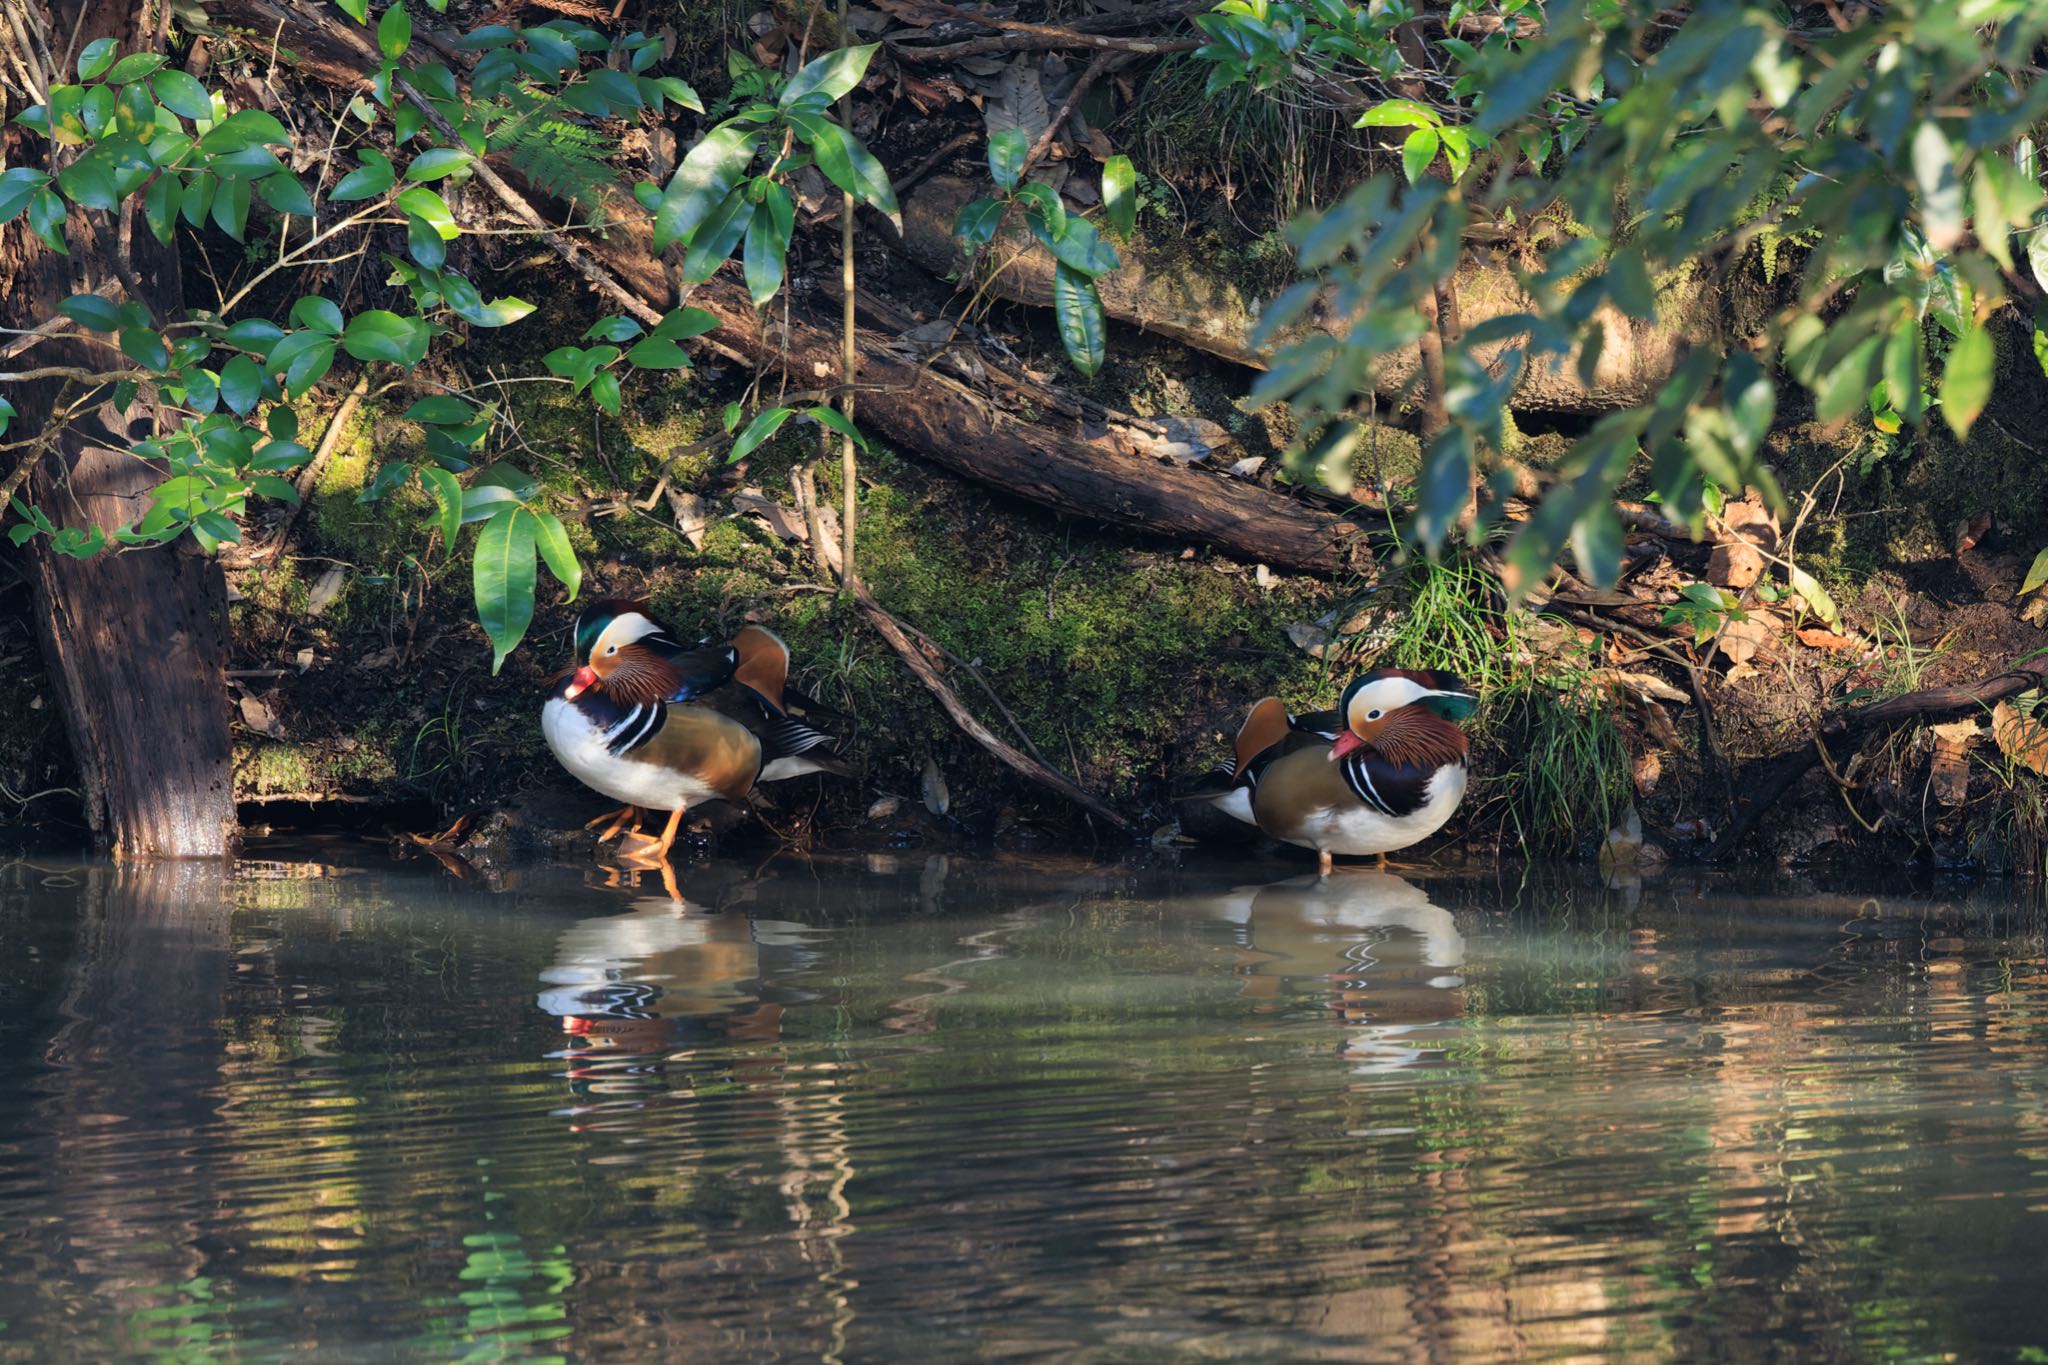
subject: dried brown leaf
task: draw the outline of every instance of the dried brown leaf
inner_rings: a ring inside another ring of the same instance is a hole
[[[2021,712],[2009,702],[2001,701],[1994,709],[1992,717],[1992,732],[1994,740],[2005,756],[2038,774],[2048,776],[2048,727]]]

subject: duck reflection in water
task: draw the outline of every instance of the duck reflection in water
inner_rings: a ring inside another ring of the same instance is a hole
[[[1406,1066],[1435,1056],[1442,1025],[1463,1014],[1465,941],[1451,912],[1433,903],[1422,887],[1389,873],[1360,869],[1329,879],[1311,875],[1235,890],[1216,901],[1218,917],[1240,926],[1246,994],[1283,1010],[1293,983],[1322,982],[1323,1002],[1337,1019],[1358,1027],[1341,1049],[1366,1072]]]
[[[638,899],[628,912],[578,921],[558,935],[552,964],[540,973],[539,1008],[558,1018],[568,1046],[552,1055],[569,1063],[565,1076],[581,1103],[559,1112],[580,1128],[626,1126],[600,1117],[690,1099],[700,1079],[703,1049],[710,1049],[723,1078],[744,1081],[749,1072],[773,1072],[779,1059],[752,1049],[779,1044],[783,1003],[763,978],[768,966],[794,965],[803,955],[798,926],[760,920],[734,909],[717,911],[660,897]]]

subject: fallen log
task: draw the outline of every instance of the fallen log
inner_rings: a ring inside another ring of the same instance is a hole
[[[1673,277],[1659,288],[1659,325],[1629,319],[1607,305],[1595,314],[1606,339],[1590,388],[1579,377],[1580,352],[1525,369],[1510,404],[1517,411],[1586,415],[1640,405],[1654,398],[1689,344],[1725,332],[1718,297],[1709,283],[1694,277]],[[1125,246],[1120,268],[1096,281],[1108,316],[1244,366],[1267,369],[1274,351],[1251,344],[1263,300],[1222,269],[1186,254],[1168,255]],[[903,249],[913,260],[939,276],[963,277],[968,262],[951,230],[961,206],[992,191],[988,185],[942,175],[927,180],[903,205]],[[1051,307],[1055,261],[1020,222],[1011,222],[982,259],[1002,265],[989,284],[991,292],[1012,302]],[[1501,264],[1467,261],[1454,280],[1461,329],[1532,308],[1513,271]],[[1413,390],[1422,361],[1419,345],[1412,344],[1379,360],[1375,386],[1382,397],[1397,401]],[[1478,349],[1479,359],[1491,365],[1515,342],[1506,339]],[[1336,335],[1346,330],[1346,320],[1326,313],[1309,324]],[[1282,335],[1282,344],[1308,334],[1304,326]]]
[[[1933,719],[1982,708],[2042,685],[2048,678],[2048,658],[2031,658],[2002,673],[1972,684],[1952,685],[1913,692],[1837,714],[1824,723],[1808,742],[1776,758],[1754,785],[1754,795],[1714,845],[1708,857],[1718,863],[1730,859],[1775,803],[1819,762],[1835,763],[1831,747],[1873,731],[1916,720]]]

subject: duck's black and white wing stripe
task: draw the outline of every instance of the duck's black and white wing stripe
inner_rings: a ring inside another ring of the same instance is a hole
[[[605,739],[606,747],[613,755],[622,756],[644,745],[660,732],[669,716],[667,704],[658,702],[650,705],[636,705],[627,711],[624,718],[606,731]]]
[[[1393,764],[1369,750],[1359,750],[1340,760],[1340,771],[1346,786],[1367,807],[1389,817],[1398,818],[1412,814],[1427,804],[1435,770],[1422,765]]]

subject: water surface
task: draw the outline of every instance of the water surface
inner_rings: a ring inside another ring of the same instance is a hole
[[[1937,897],[1662,887],[1348,873],[1319,884],[1286,862],[1117,866],[911,857],[688,868],[686,902],[559,867],[466,881],[424,865],[248,863],[236,872],[13,864],[0,883],[0,1359],[405,1359],[596,1358],[1059,1359],[2048,1358],[2048,1300],[2035,1288],[2048,1231],[2048,991],[2040,915],[1997,888]]]

